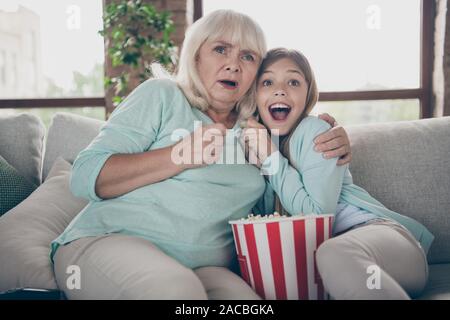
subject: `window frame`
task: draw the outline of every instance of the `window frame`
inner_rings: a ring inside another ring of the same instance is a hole
[[[105,108],[105,117],[107,116],[106,103],[106,96],[96,96],[94,97],[72,97],[50,98],[35,98],[19,99],[21,98],[4,99],[0,98],[0,109],[21,109],[44,108],[68,108],[91,107],[101,107]]]
[[[327,92],[320,92],[319,101],[329,102],[338,101],[373,100],[418,99],[420,103],[420,119],[432,118],[432,101],[433,103],[432,86],[433,52],[434,34],[434,24],[435,4],[433,0],[421,0],[421,31],[420,39],[421,43],[420,62],[420,87],[411,89],[393,90],[365,91],[349,91]],[[105,107],[105,116],[107,116],[106,103],[106,96],[101,97],[85,97],[63,98],[10,99],[0,99],[0,109],[12,108],[16,109],[25,108],[53,108],[66,107],[70,108],[81,107]],[[195,21],[202,17],[203,13],[203,0],[194,0],[194,7],[193,20]]]
[[[433,57],[434,31],[434,24],[435,4],[433,0],[421,0],[420,52],[420,88],[393,90],[359,91],[336,91],[320,92],[319,101],[324,102],[350,101],[363,100],[385,100],[408,99],[418,99],[420,103],[420,119],[432,118],[432,79]],[[202,17],[203,13],[203,0],[194,0],[194,21]]]

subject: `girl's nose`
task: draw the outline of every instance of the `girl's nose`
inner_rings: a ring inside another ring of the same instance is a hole
[[[275,91],[274,95],[277,96],[284,96],[282,97],[286,96],[286,94],[284,90],[280,89],[280,90]]]

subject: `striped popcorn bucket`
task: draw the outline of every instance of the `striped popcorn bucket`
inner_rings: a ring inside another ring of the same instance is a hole
[[[230,221],[232,228],[242,277],[263,299],[292,300],[328,300],[328,295],[324,289],[316,264],[315,253],[320,244],[331,237],[333,219],[333,215],[304,215],[300,216],[251,219]]]

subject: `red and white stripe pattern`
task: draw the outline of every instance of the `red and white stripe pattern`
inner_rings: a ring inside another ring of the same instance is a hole
[[[333,215],[309,215],[305,216],[284,217],[269,219],[243,220],[231,221],[242,278],[264,299],[291,300],[322,300],[329,298],[325,291],[316,266],[315,253],[320,244],[331,237],[333,219]]]

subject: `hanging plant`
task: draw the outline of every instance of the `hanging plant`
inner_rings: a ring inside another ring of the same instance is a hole
[[[107,89],[114,88],[113,105],[117,106],[133,88],[129,88],[131,74],[138,78],[139,84],[152,76],[150,66],[152,62],[157,61],[170,71],[172,71],[176,63],[176,50],[173,42],[170,37],[174,30],[174,25],[169,12],[165,11],[159,13],[152,5],[144,3],[140,0],[122,1],[110,4],[106,7],[106,11],[103,18],[104,25],[104,29],[98,32],[104,37],[108,35],[109,46],[108,53],[113,67],[124,67],[123,70],[128,70],[117,76],[109,78],[105,78],[105,86]]]

